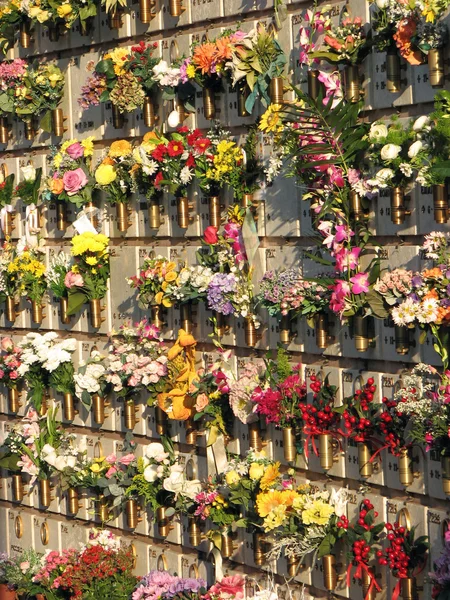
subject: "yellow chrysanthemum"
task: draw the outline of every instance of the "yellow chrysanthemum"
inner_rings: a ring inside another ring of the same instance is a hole
[[[249,472],[249,476],[251,480],[260,480],[264,473],[264,465],[260,463],[255,463],[250,464]]]
[[[260,121],[259,128],[261,131],[268,132],[279,132],[282,128],[282,123],[280,113],[282,106],[278,104],[270,104],[266,111],[262,116]]]
[[[186,69],[186,74],[189,79],[191,79],[195,78],[196,73],[196,69],[194,65],[192,63],[188,65]]]
[[[81,144],[84,149],[84,155],[85,157],[92,156],[93,154],[94,147],[93,143],[94,137],[90,136],[81,141]]]
[[[53,160],[53,164],[57,170],[60,166],[63,158],[61,153],[57,153],[54,158]]]
[[[308,525],[314,524],[319,525],[326,525],[329,521],[330,517],[335,513],[334,508],[327,503],[321,500],[315,500],[311,506],[307,509],[302,512],[302,519],[305,524]]]
[[[97,258],[95,257],[88,256],[85,260],[88,265],[93,266],[97,264]]]
[[[115,65],[117,65],[122,66],[125,61],[129,56],[129,50],[126,48],[116,48],[111,53],[110,51],[109,56]]]
[[[269,488],[274,484],[280,474],[279,469],[281,463],[277,462],[272,465],[269,465],[266,469],[260,481],[260,486],[263,491]]]
[[[132,147],[131,143],[126,140],[117,140],[111,144],[108,155],[113,158],[119,158],[123,157],[128,156],[132,153]]]
[[[107,164],[102,164],[95,170],[95,178],[98,184],[105,186],[110,184],[114,182],[117,177],[117,173],[115,167]]]

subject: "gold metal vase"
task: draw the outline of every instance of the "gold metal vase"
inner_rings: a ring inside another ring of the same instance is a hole
[[[7,211],[5,215],[3,228],[3,232],[5,237],[9,237],[13,234],[12,233],[15,228],[14,224],[15,214],[12,210],[11,212]]]
[[[203,101],[204,115],[205,119],[210,120],[215,119],[216,115],[215,98],[215,94],[213,89],[209,87],[205,87],[202,91]]]
[[[282,77],[275,77],[271,79],[269,89],[269,93],[272,104],[279,104],[277,105],[283,104],[284,98],[284,82]]]
[[[433,185],[433,196],[434,218],[435,222],[439,224],[444,224],[448,221],[450,216],[448,192],[447,184],[446,183],[442,184],[437,184]]]
[[[194,327],[192,316],[192,305],[189,301],[180,305],[180,327],[189,334],[192,334]]]
[[[150,229],[159,229],[161,225],[161,208],[159,199],[153,200],[150,200],[148,205],[149,225]]]
[[[90,299],[90,322],[92,327],[96,329],[100,328],[102,323],[105,319],[101,315],[103,309],[101,305],[101,299]]]
[[[221,223],[221,204],[219,196],[209,196],[209,225],[218,229]]]
[[[98,394],[92,394],[92,400],[93,416],[95,424],[103,424],[105,419],[105,399]]]
[[[63,396],[64,398],[63,403],[64,419],[68,421],[73,421],[77,412],[75,409],[74,397],[72,393],[66,392]]]
[[[0,144],[7,144],[9,140],[10,132],[10,130],[7,117],[0,117]]]
[[[56,209],[57,231],[65,231],[67,227],[67,204],[62,201],[56,201]]]
[[[125,427],[130,430],[133,430],[136,425],[137,420],[136,419],[136,413],[138,408],[133,401],[129,400],[124,400],[124,415]]]
[[[328,554],[322,557],[323,578],[324,586],[327,591],[335,591],[337,584],[337,576],[336,559],[334,555]]]
[[[13,497],[15,502],[22,502],[24,495],[24,485],[22,475],[18,474],[14,474],[12,477],[12,485]]]
[[[177,222],[179,227],[183,229],[187,229],[192,221],[190,214],[191,204],[187,197],[177,197]]]
[[[400,593],[402,600],[417,600],[418,596],[416,578],[414,577],[408,578],[400,579]]]
[[[159,534],[161,537],[165,537],[169,534],[170,530],[170,519],[166,515],[166,507],[158,507],[156,511],[156,518],[158,529]]]
[[[183,4],[181,0],[169,0],[169,12],[172,17],[179,18],[186,9]]]
[[[65,131],[64,124],[64,118],[63,111],[60,107],[55,109],[52,109],[51,114],[52,131],[55,136],[59,137],[63,136]]]
[[[220,552],[223,558],[229,558],[233,555],[234,549],[233,538],[232,540],[231,531],[224,529],[221,534],[221,547]]]
[[[159,406],[155,406],[155,416],[156,430],[159,435],[166,435],[168,427],[168,418],[167,413],[165,413]]]
[[[362,203],[362,199],[359,194],[355,190],[351,190],[349,194],[350,205],[350,209],[353,219],[358,222],[366,218],[367,215]]]
[[[159,329],[163,329],[164,323],[161,306],[152,306],[151,309],[151,321],[152,325],[153,325]]]
[[[127,524],[128,528],[135,529],[140,521],[138,512],[138,504],[137,500],[133,499],[127,499],[125,507],[126,516]]]
[[[295,556],[291,556],[286,558],[287,562],[287,570],[289,577],[295,577],[297,574],[299,570],[300,566],[300,558]]]
[[[244,321],[244,328],[245,344],[249,347],[255,347],[257,340],[257,332],[254,321],[253,321],[252,317],[246,317]]]
[[[22,48],[27,49],[31,46],[31,25],[29,20],[25,19],[20,23],[19,30],[19,42]]]
[[[33,119],[31,117],[31,120],[24,121],[24,135],[26,140],[30,141],[34,139],[37,133],[35,123]]]
[[[395,349],[397,354],[401,355],[405,355],[409,353],[410,346],[409,333],[409,328],[404,326],[394,325],[394,329]]]
[[[103,495],[104,494],[99,494],[97,500],[97,515],[100,521],[103,523],[108,521],[110,516],[110,510],[107,501]]]
[[[122,129],[124,125],[124,117],[123,112],[122,114],[116,105],[112,104],[111,103],[112,115],[112,123],[114,128],[117,129]]]
[[[246,101],[251,92],[249,86],[245,83],[243,84],[237,84],[237,112],[239,117],[246,117],[250,116],[250,114],[245,107]]]
[[[86,213],[89,220],[95,229],[98,229],[99,225],[99,220],[97,214],[97,208],[94,203],[95,202],[89,201],[91,202],[87,202],[84,206],[84,209]]]
[[[65,324],[69,324],[71,322],[71,318],[72,317],[67,314],[68,310],[68,299],[67,297],[63,297],[59,299],[60,309],[60,317],[61,323]]]
[[[149,128],[154,128],[157,117],[155,114],[155,108],[154,103],[152,98],[147,96],[144,100],[143,109],[144,122],[145,126]]]
[[[386,86],[388,91],[392,93],[399,93],[401,89],[401,68],[400,57],[398,53],[397,49],[393,48],[387,51],[386,58]]]
[[[319,96],[322,85],[318,78],[320,74],[319,70],[312,69],[308,71],[307,76],[308,90],[308,94],[313,100],[317,100],[318,96]]]
[[[77,515],[80,507],[78,489],[74,487],[70,487],[67,491],[67,500],[68,512],[73,516]]]
[[[283,448],[285,460],[288,462],[294,462],[296,458],[297,453],[296,444],[296,437],[295,432],[293,427],[287,427],[282,430],[283,440]]]
[[[258,452],[262,450],[262,445],[263,447],[261,436],[261,430],[260,425],[258,421],[248,424],[249,446]]]
[[[9,412],[16,413],[19,411],[21,405],[20,402],[20,393],[17,387],[8,387],[8,406]]]
[[[113,11],[114,12],[109,12],[108,15],[108,25],[111,30],[119,30],[122,26],[122,11],[118,8]]]
[[[201,529],[199,525],[196,517],[190,516],[188,519],[188,527],[189,543],[193,546],[198,546],[201,542]]]
[[[155,0],[139,0],[139,9],[140,19],[143,24],[149,24],[155,16],[151,9],[155,6]]]
[[[265,559],[265,537],[263,533],[254,532],[253,535],[253,556],[254,562],[256,566],[263,566]]]
[[[47,479],[40,479],[39,482],[39,495],[40,503],[44,508],[48,508],[50,505],[52,500],[51,495],[51,490],[50,481]]]
[[[358,315],[353,317],[354,341],[356,350],[359,352],[366,352],[369,348],[371,341],[369,337],[368,328],[368,318],[364,318],[363,316]]]
[[[399,472],[399,479],[401,484],[406,487],[410,486],[414,481],[413,460],[412,453],[411,449],[407,448],[401,448],[400,454],[398,458]]]
[[[430,49],[428,53],[428,62],[430,83],[431,87],[436,88],[443,88],[445,80],[444,71],[444,51],[442,47],[437,49]]]
[[[358,65],[347,65],[344,72],[345,90],[345,97],[348,102],[355,103],[359,101],[360,97],[360,90],[359,69]]]
[[[315,337],[317,348],[324,349],[328,347],[330,338],[329,333],[329,321],[327,313],[318,313],[315,317]]]
[[[362,587],[364,600],[375,600],[377,592],[373,585],[371,589],[371,579],[368,572],[365,570],[363,570],[362,575]]]
[[[319,459],[321,468],[327,471],[332,468],[334,460],[333,451],[333,439],[331,434],[319,434]]]
[[[409,210],[406,209],[406,202],[404,189],[400,187],[395,187],[391,189],[390,205],[391,215],[391,221],[396,225],[400,225],[404,223],[406,216],[411,214]]]
[[[450,455],[442,455],[441,458],[441,464],[442,484],[443,490],[446,496],[450,496]]]
[[[198,432],[197,427],[195,422],[191,417],[184,422],[185,428],[185,435],[186,443],[190,445],[194,445],[196,444]]]
[[[116,205],[116,211],[117,227],[120,232],[126,232],[130,225],[129,218],[129,205],[125,202],[118,202]]]
[[[292,334],[291,329],[291,323],[289,315],[282,315],[279,326],[279,333],[280,343],[285,344],[290,344]]]
[[[41,324],[44,317],[43,312],[43,306],[41,302],[32,300],[31,304],[32,322],[36,324]]]
[[[361,442],[357,444],[358,448],[358,457],[359,473],[362,478],[370,478],[373,473],[373,462],[371,462],[371,449],[368,443]]]

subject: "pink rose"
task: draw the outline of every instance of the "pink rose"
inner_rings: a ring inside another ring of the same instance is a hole
[[[85,284],[84,283],[82,276],[79,274],[74,273],[70,270],[66,275],[64,282],[64,284],[69,290],[73,287],[81,287]]]
[[[117,469],[115,466],[111,466],[105,474],[106,479],[110,479],[117,471]]]
[[[9,378],[13,380],[17,379],[18,377],[18,372],[16,371],[11,371],[9,375]]]
[[[196,400],[195,408],[197,412],[199,412],[203,411],[205,407],[209,404],[209,400],[208,396],[204,393],[200,394],[199,394]]]
[[[107,456],[105,460],[106,460],[107,463],[112,464],[116,462],[117,460],[117,458],[115,454],[111,454]]]
[[[63,176],[63,181],[65,190],[69,196],[74,195],[88,183],[88,179],[86,175],[82,169],[78,168],[77,170],[71,171],[66,172]]]
[[[119,463],[120,463],[126,466],[132,463],[135,459],[135,458],[134,454],[130,453],[131,454],[128,454],[119,459]]]
[[[22,562],[21,561],[20,565],[19,565],[22,572],[23,573],[25,574],[28,570],[30,567],[30,562],[26,561]]]
[[[9,337],[3,337],[1,341],[1,348],[5,351],[9,351],[13,346],[13,342],[11,338]]]
[[[84,153],[84,151],[83,146],[78,142],[76,142],[72,144],[66,149],[66,153],[71,157],[69,158],[76,159],[83,157]]]

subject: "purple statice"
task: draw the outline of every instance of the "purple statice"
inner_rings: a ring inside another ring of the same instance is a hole
[[[429,573],[430,581],[437,587],[439,592],[443,592],[444,590],[450,593],[450,543],[447,541],[444,548],[439,557],[434,563],[434,571]]]
[[[7,567],[12,565],[12,562],[6,553],[0,553],[0,583],[6,583],[8,582],[7,573]]]
[[[302,276],[300,270],[296,268],[291,268],[277,272],[271,271],[267,271],[264,275],[260,284],[260,294],[261,302],[271,315],[275,316],[283,311],[281,305],[287,293],[292,289],[302,280]]]
[[[98,106],[100,103],[100,98],[102,94],[107,88],[105,75],[94,73],[93,76],[88,78],[85,85],[81,89],[81,95],[78,99],[78,103],[83,110],[87,109],[91,106]]]
[[[132,600],[163,600],[173,598],[180,594],[185,598],[192,594],[191,598],[199,598],[199,591],[206,587],[206,582],[201,579],[184,578],[172,575],[163,571],[152,571],[142,578],[132,594]]]
[[[230,298],[237,292],[237,283],[235,275],[233,274],[216,273],[212,278],[209,284],[207,294],[208,308],[224,315],[230,315],[234,313],[234,308]]]

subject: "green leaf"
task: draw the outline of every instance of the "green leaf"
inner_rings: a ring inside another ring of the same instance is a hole
[[[45,132],[50,133],[52,132],[52,126],[51,111],[47,110],[49,111],[46,111],[41,119],[39,124],[40,126]]]
[[[89,299],[85,292],[76,290],[76,292],[73,287],[68,293],[68,308],[67,315],[73,315],[82,310],[83,306]]]
[[[369,305],[372,310],[373,314],[378,318],[383,319],[388,317],[389,313],[386,309],[384,303],[382,296],[376,292],[372,287],[365,295],[366,301]]]

